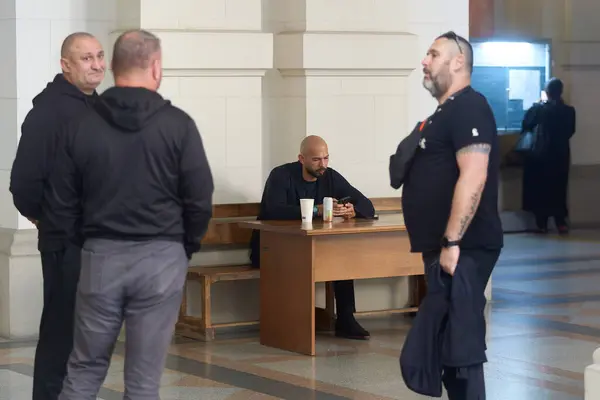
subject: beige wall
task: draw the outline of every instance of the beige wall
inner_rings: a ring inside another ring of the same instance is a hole
[[[597,98],[600,91],[600,26],[597,21],[600,16],[600,2],[595,0],[495,0],[495,37],[534,40],[550,40],[552,47],[552,65],[553,75],[563,80],[566,85],[566,99],[577,109],[577,132],[570,143],[573,163],[569,195],[572,223],[576,226],[600,226],[600,209],[596,206],[600,201],[600,191],[596,190],[600,176],[600,137],[598,133],[597,110]],[[518,210],[520,206],[521,185],[520,171],[507,171],[504,176],[503,195],[506,210]]]
[[[368,196],[388,196],[398,194],[390,189],[387,176],[388,156],[417,120],[427,116],[436,105],[421,86],[420,59],[435,36],[452,29],[463,35],[468,35],[468,0],[423,0],[415,1],[379,0],[132,0],[102,1],[103,28],[90,16],[100,2],[89,0],[89,7],[76,7],[69,0],[46,0],[52,7],[36,7],[33,0],[18,0],[20,9],[51,27],[61,27],[49,40],[35,44],[34,52],[49,54],[47,63],[55,63],[61,38],[72,29],[95,28],[103,38],[115,27],[112,39],[120,30],[139,27],[156,32],[163,40],[165,76],[161,93],[193,116],[199,126],[216,180],[215,203],[259,202],[265,178],[273,166],[295,159],[299,142],[307,134],[319,134],[329,141],[332,166],[339,170]],[[9,164],[4,165],[4,180],[0,179],[0,193],[4,196],[0,208],[0,224],[5,241],[0,241],[0,314],[7,320],[0,325],[0,335],[17,337],[36,335],[41,305],[41,280],[34,232],[26,221],[19,219],[7,193]],[[258,313],[258,282],[233,282],[216,285],[213,294],[215,321],[254,319]],[[357,282],[358,309],[376,309],[403,306],[407,298],[405,279]],[[33,94],[41,89],[56,69],[56,63],[49,68],[31,72],[36,78],[35,84],[19,78],[16,86],[31,88],[23,98],[20,112],[9,112],[5,119],[13,125],[3,133],[5,160],[13,159],[20,122]],[[247,261],[247,251],[200,253],[193,260],[205,264]],[[28,34],[16,32],[6,43],[21,49],[21,38]],[[319,287],[318,300],[322,303],[323,293]]]

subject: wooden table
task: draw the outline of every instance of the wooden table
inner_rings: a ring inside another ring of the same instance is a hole
[[[304,225],[299,221],[248,221],[239,223],[241,227],[259,230],[261,241],[260,308],[260,342],[264,345],[307,355],[315,355],[315,282],[423,275],[423,266],[420,254],[411,253],[402,214],[380,215],[380,220],[354,219],[350,220],[336,219],[328,224],[316,219],[311,225]]]

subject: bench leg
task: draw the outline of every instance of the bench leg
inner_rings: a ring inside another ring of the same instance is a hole
[[[186,281],[183,288],[183,293],[181,307],[180,305],[179,317],[180,321],[183,317],[187,316],[187,289],[188,285],[187,284],[187,279]]]
[[[412,307],[419,307],[421,304],[425,296],[427,291],[426,280],[424,276],[410,276],[409,279],[409,290],[410,302]]]
[[[205,341],[210,341],[214,340],[215,336],[214,328],[212,327],[211,314],[211,282],[210,278],[206,276],[202,276],[201,279],[202,306],[202,310],[201,314],[202,318],[202,328],[204,335]]]

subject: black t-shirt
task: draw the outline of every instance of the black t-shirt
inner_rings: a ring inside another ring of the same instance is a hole
[[[301,198],[311,199],[315,199],[315,205],[317,205],[316,199],[317,197],[317,181],[313,181],[311,182],[302,180],[301,191],[302,191],[301,195]]]
[[[485,97],[469,86],[452,96],[433,113],[422,126],[422,136],[406,180],[404,184],[402,198],[405,221],[413,252],[439,251],[441,241],[445,233],[451,210],[454,191],[459,175],[456,153],[463,147],[479,143],[491,144],[491,148],[487,179],[478,208],[461,242],[461,248],[500,249],[503,245],[503,232],[498,210],[499,167],[500,159],[496,123],[491,109]]]

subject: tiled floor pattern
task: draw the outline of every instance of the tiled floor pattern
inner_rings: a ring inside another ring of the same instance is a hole
[[[488,308],[488,363],[485,370],[489,400],[570,400],[583,399],[583,370],[591,361],[592,352],[600,346],[600,232],[582,231],[565,238],[552,236],[512,235],[506,237],[506,248],[493,275],[494,301]],[[179,339],[172,345],[162,383],[161,396],[163,400],[274,399],[306,400],[354,399],[358,400],[423,399],[404,388],[399,372],[398,355],[410,324],[410,318],[398,316],[388,319],[366,319],[362,322],[374,334],[370,342],[355,342],[319,335],[317,342],[318,356],[312,358],[263,347],[258,342],[255,334],[223,339],[209,344]],[[31,398],[31,382],[34,342],[0,341],[0,400],[23,400]],[[119,347],[99,398],[109,400],[122,398],[123,348]]]

